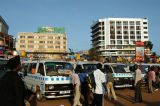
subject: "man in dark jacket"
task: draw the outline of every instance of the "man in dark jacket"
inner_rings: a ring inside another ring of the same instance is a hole
[[[8,70],[11,70],[7,72],[6,73],[2,78],[0,82],[0,96],[1,94],[0,99],[0,105],[5,106],[25,106],[24,100],[25,94],[25,88],[24,83],[18,74],[19,69],[20,71],[21,65],[20,58],[21,57],[17,56],[13,58],[12,58],[8,61],[7,66]]]

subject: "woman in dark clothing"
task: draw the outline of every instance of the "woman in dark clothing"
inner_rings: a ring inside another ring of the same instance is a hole
[[[0,87],[1,85],[0,90],[0,105],[5,106],[25,106],[24,100],[25,94],[25,88],[24,83],[18,74],[19,69],[20,71],[21,65],[20,58],[21,57],[17,56],[13,58],[12,58],[8,61],[7,66],[8,70],[11,70],[7,72],[6,73],[2,79],[1,78]]]

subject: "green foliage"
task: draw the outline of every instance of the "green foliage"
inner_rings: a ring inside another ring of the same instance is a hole
[[[145,41],[144,43],[146,48],[150,48],[148,49],[152,50],[153,46],[152,42],[150,41]]]
[[[95,48],[91,48],[89,51],[89,56],[88,56],[90,61],[96,60],[97,62],[100,58],[100,54],[101,56],[100,52],[96,51],[96,49]]]

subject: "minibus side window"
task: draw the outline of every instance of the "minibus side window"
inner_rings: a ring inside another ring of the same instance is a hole
[[[39,65],[37,73],[39,73],[44,76],[44,70],[43,63],[39,63]]]
[[[108,68],[110,72],[113,73],[111,67],[108,65],[104,65],[104,71],[105,73]]]
[[[27,75],[28,63],[22,63],[22,66],[20,72],[23,73],[24,76]]]
[[[30,74],[35,74],[36,67],[36,63],[30,63],[29,69],[28,72]]]

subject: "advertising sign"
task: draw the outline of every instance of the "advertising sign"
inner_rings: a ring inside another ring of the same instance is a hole
[[[144,46],[144,42],[142,42],[136,41],[136,45],[140,45]]]
[[[41,33],[56,33],[65,34],[65,28],[63,27],[38,27],[38,32]]]
[[[144,53],[144,47],[136,47],[136,56],[135,56],[137,61],[144,61],[145,56]]]

